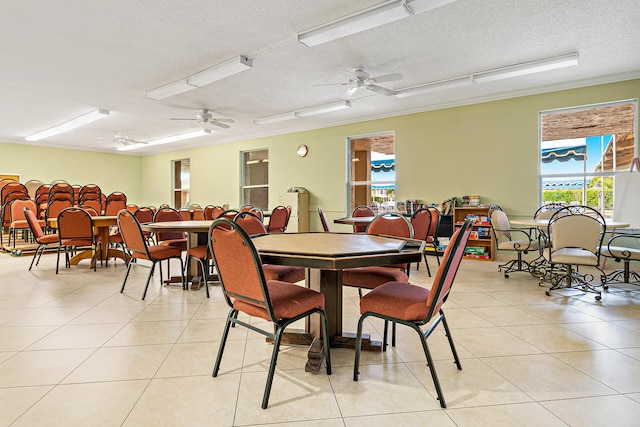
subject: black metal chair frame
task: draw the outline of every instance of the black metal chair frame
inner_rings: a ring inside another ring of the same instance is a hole
[[[227,291],[224,286],[224,277],[219,273],[226,302],[231,308],[227,316],[224,329],[214,367],[212,377],[217,377],[230,328],[240,325],[259,333],[273,340],[273,348],[261,408],[267,408],[281,341],[283,333],[287,326],[314,313],[319,313],[321,317],[322,333],[326,342],[323,347],[324,351],[327,375],[331,375],[331,365],[328,339],[329,335],[326,314],[322,308],[315,308],[307,311],[291,319],[278,320],[274,316],[259,256],[250,238],[235,222],[222,218],[214,221],[209,230],[209,249],[212,254],[215,262],[215,252],[212,247],[211,238],[214,229],[219,226],[231,228],[240,234],[246,245],[250,248],[255,268],[260,277],[264,301],[253,301],[256,305],[261,306],[266,310],[274,326],[274,332],[261,329],[250,323],[238,319],[239,310],[233,308],[233,299],[240,297]],[[241,298],[248,300],[245,296]]]
[[[383,337],[383,348],[386,347],[387,337],[386,328],[386,324],[390,321],[395,324],[399,324],[407,326],[417,332],[420,337],[423,348],[441,407],[446,409],[446,403],[427,341],[430,335],[441,322],[443,326],[454,358],[457,369],[462,370],[461,365],[443,309],[439,308],[437,316],[435,313],[436,303],[434,302],[430,308],[425,319],[418,321],[407,321],[377,313],[369,312],[362,314],[358,322],[353,380],[358,382],[363,326],[364,320],[369,317],[376,317],[385,320],[385,329]],[[445,265],[439,268],[444,268],[444,272],[439,283],[433,285],[432,290],[438,296],[433,300],[438,301],[444,285],[447,278],[449,269],[458,250],[465,250],[460,246],[465,234],[471,226],[471,220],[466,220],[464,224],[460,227],[460,232],[456,241],[449,243],[452,246],[450,255],[446,261]],[[429,325],[424,333],[419,327]],[[448,294],[444,296],[443,302],[447,300]],[[455,276],[450,279],[455,280]]]
[[[551,296],[551,291],[558,289],[580,287],[585,292],[596,293],[595,300],[601,301],[601,291],[596,289],[592,283],[595,277],[589,273],[581,273],[571,264],[563,264],[565,269],[559,269],[555,266],[560,263],[553,262],[553,233],[552,228],[557,221],[563,221],[572,216],[581,216],[590,218],[600,223],[602,228],[595,252],[597,259],[597,264],[591,267],[598,269],[601,278],[606,276],[604,272],[600,267],[600,251],[606,231],[606,221],[600,212],[588,206],[576,205],[565,207],[557,211],[549,221],[549,229],[551,232],[550,240],[542,243],[541,246],[548,254],[548,267],[541,267],[542,269],[548,268],[548,271],[543,274],[538,285],[544,286],[544,281],[550,281],[550,287],[545,292],[546,296]],[[601,285],[603,290],[608,290],[608,285],[602,280]]]

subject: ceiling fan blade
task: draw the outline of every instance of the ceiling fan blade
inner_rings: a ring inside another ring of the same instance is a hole
[[[230,126],[224,123],[222,123],[217,120],[213,121],[210,121],[209,124],[213,125],[226,129],[230,127]]]
[[[367,72],[361,69],[357,69],[353,71],[352,74],[359,79],[366,79],[370,78],[370,74]]]
[[[343,94],[343,99],[350,99],[354,93],[358,90],[358,87],[352,87]]]
[[[380,86],[374,85],[367,85],[369,86],[364,86],[368,89],[383,95],[388,96],[394,95],[395,91]]]
[[[393,73],[395,74],[390,74],[372,78],[376,83],[380,83],[394,81],[401,80],[403,79],[403,75],[399,73]]]
[[[232,119],[228,118],[214,118],[213,121],[229,123],[234,123],[236,122]]]
[[[170,118],[170,120],[187,120],[191,121],[198,120],[200,119],[190,118]]]

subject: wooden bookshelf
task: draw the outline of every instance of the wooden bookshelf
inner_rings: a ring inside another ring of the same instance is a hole
[[[473,218],[474,222],[472,228],[472,235],[468,242],[466,252],[476,252],[474,253],[465,253],[466,258],[489,261],[493,260],[495,252],[495,245],[491,228],[488,216],[488,207],[456,207],[454,210],[453,220],[455,229],[460,227],[467,218]]]

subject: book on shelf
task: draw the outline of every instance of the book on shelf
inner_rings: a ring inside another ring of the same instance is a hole
[[[478,195],[465,195],[467,196],[463,196],[462,201],[463,206],[474,207],[476,207],[480,205],[480,196]]]
[[[486,255],[485,248],[483,247],[468,247],[464,250],[465,255],[475,255],[479,256]]]

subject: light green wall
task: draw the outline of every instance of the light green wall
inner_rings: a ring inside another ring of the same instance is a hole
[[[0,158],[26,159],[8,168],[2,166],[1,171],[21,173],[24,179],[36,178],[48,180],[64,177],[69,181],[97,183],[111,189],[126,189],[141,204],[171,203],[171,160],[191,159],[191,201],[202,205],[228,203],[232,208],[240,205],[240,151],[268,148],[269,152],[270,184],[270,209],[278,204],[278,196],[292,186],[306,187],[310,192],[310,214],[312,231],[321,229],[316,210],[319,205],[327,212],[330,220],[346,214],[346,139],[351,136],[392,131],[396,133],[396,194],[398,199],[419,199],[437,203],[454,195],[479,194],[483,203],[500,203],[511,216],[529,216],[538,206],[538,112],[545,110],[636,98],[640,98],[640,79],[629,81],[554,92],[407,115],[279,136],[263,138],[141,157],[137,157],[29,147],[12,144],[0,144]],[[301,142],[310,148],[306,158],[296,156],[296,148]],[[39,160],[35,164],[30,160],[37,152]],[[349,229],[335,226],[336,231]]]
[[[141,183],[141,157],[53,148],[23,144],[0,143],[0,173],[12,173],[19,174],[22,182],[34,179],[47,183],[60,179],[66,180],[71,184],[77,184],[82,185],[91,183],[99,185],[106,194],[116,191],[121,191],[126,194],[129,202],[138,204],[141,199],[140,187]]]
[[[312,230],[321,230],[316,211],[319,205],[331,219],[346,214],[345,164],[346,160],[346,139],[351,136],[391,131],[396,133],[396,194],[398,199],[420,199],[436,203],[453,196],[480,194],[483,203],[500,203],[509,214],[514,216],[530,216],[538,207],[538,112],[545,110],[636,98],[640,97],[640,79],[623,82],[541,94],[402,116],[291,134],[145,157],[143,161],[143,193],[149,203],[170,200],[170,160],[191,157],[191,190],[193,203],[239,205],[239,152],[246,150],[268,147],[270,160],[270,209],[278,203],[278,196],[292,186],[306,187],[310,192],[310,213]],[[309,155],[303,159],[296,156],[296,148],[301,142],[309,146]]]

